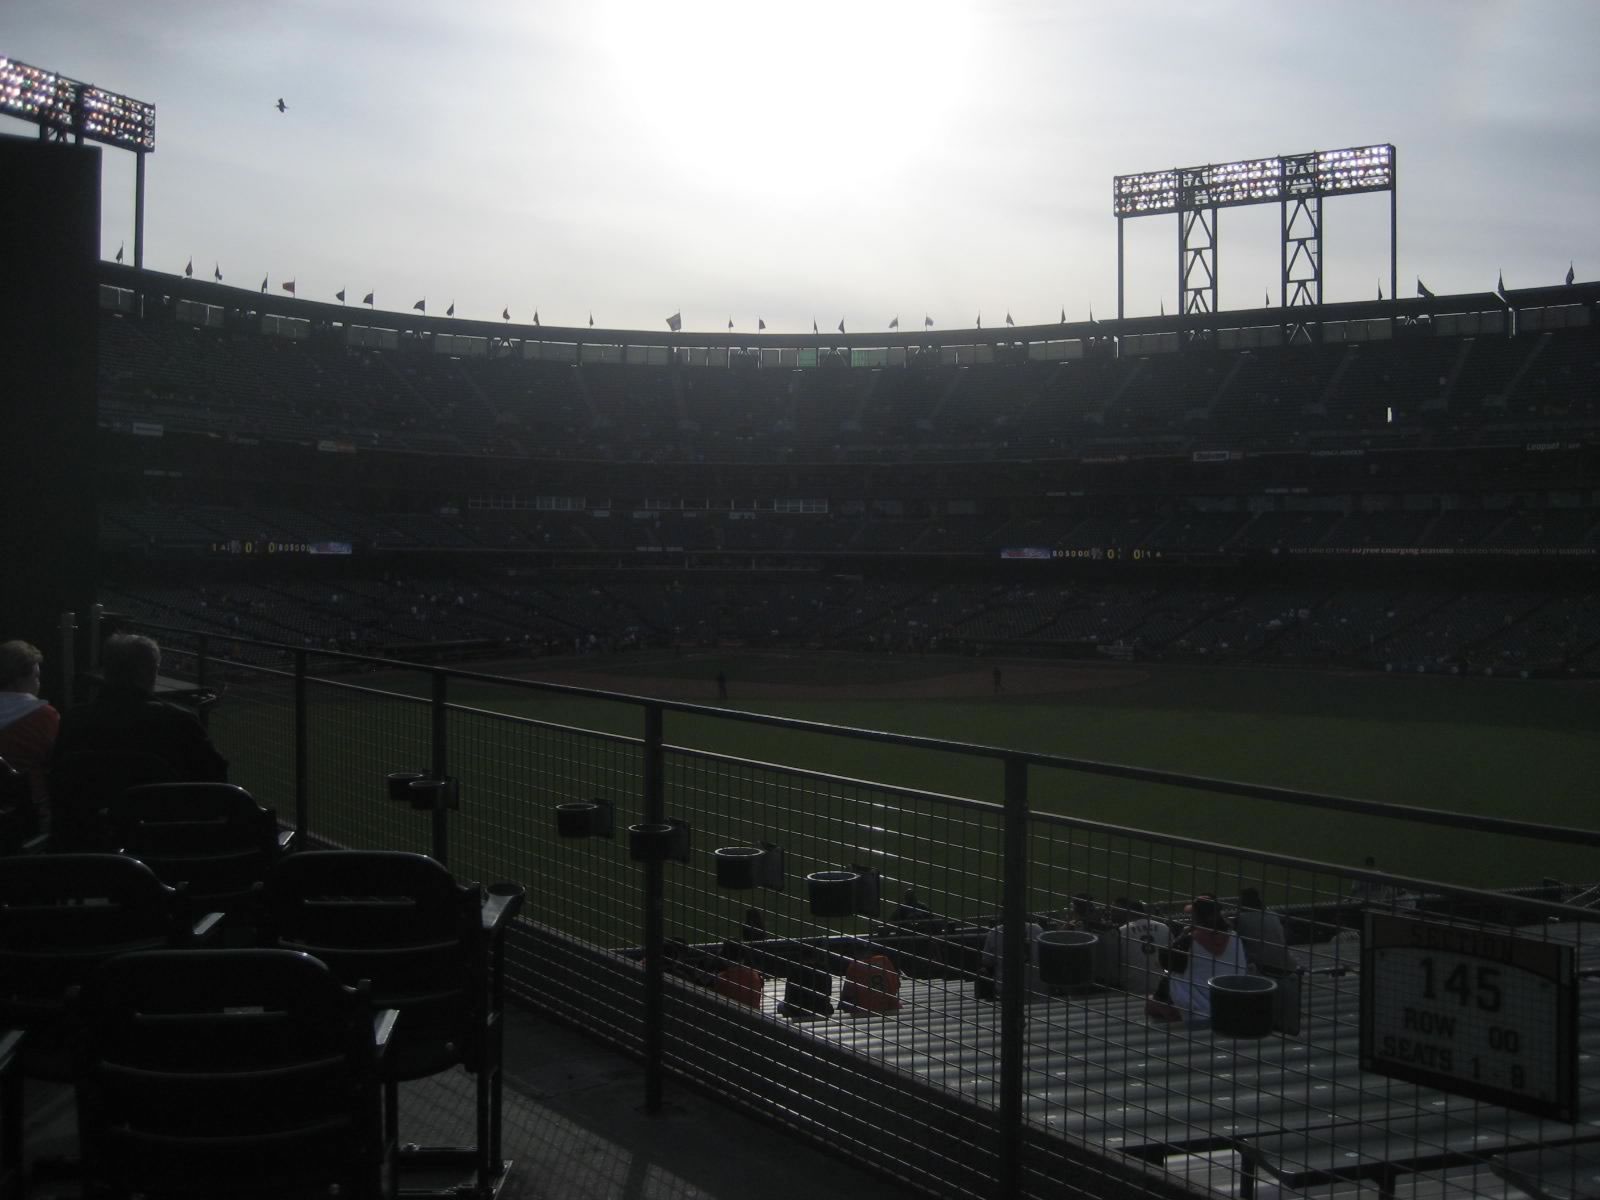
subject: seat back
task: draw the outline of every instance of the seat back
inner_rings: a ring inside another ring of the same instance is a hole
[[[107,816],[116,848],[147,863],[163,882],[187,884],[192,903],[215,911],[234,911],[251,901],[255,885],[262,882],[279,853],[276,813],[258,804],[248,791],[235,785],[209,782],[161,783],[132,786],[110,802]]]
[[[84,1174],[89,1185],[115,1194],[152,1193],[197,1196],[283,1194],[338,1184],[343,1195],[374,1196],[387,1161],[372,1014],[365,995],[341,985],[324,965],[307,956],[276,950],[153,951],[121,956],[107,964],[83,985],[73,1012],[82,1030],[77,1096]]]
[[[51,813],[50,846],[53,851],[102,851],[115,849],[106,811],[130,787],[180,778],[181,772],[158,754],[117,751],[111,752],[81,752],[65,756],[54,764],[50,777]]]
[[[169,947],[187,940],[188,909],[178,891],[161,883],[146,865],[133,859],[111,854],[62,854],[0,858],[0,1026],[28,1029],[28,1072],[58,1079],[66,1069],[64,1015],[67,993],[109,958],[130,951]]]
[[[423,855],[380,851],[319,851],[298,853],[281,859],[267,876],[263,918],[267,944],[315,955],[346,983],[369,980],[373,1004],[401,1011],[386,1073],[397,1079],[421,1078],[461,1062],[476,1071],[483,1052],[482,1025],[487,1003],[488,976],[482,928],[483,890],[477,885],[461,885],[436,861]]]

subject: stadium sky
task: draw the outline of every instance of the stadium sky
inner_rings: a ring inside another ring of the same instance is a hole
[[[1165,2],[778,0],[483,2],[312,0],[111,3],[106,0],[7,0],[0,8],[0,53],[157,104],[157,151],[149,162],[146,266],[208,278],[217,264],[230,285],[295,280],[300,297],[376,294],[379,309],[404,310],[425,296],[429,312],[526,321],[659,330],[679,310],[686,328],[787,331],[883,329],[898,314],[903,328],[987,326],[1115,314],[1115,238],[1110,182],[1115,174],[1391,140],[1398,147],[1401,290],[1470,291],[1560,282],[1571,260],[1581,280],[1600,277],[1600,5],[1588,0],[1339,0],[1326,4]],[[1387,282],[1387,197],[1374,194],[1325,206],[1327,299],[1372,299]],[[1219,253],[1222,308],[1253,306],[1278,289],[1277,209],[1224,211]],[[1128,222],[1128,314],[1176,311],[1176,217]],[[132,251],[132,156],[106,151],[102,252]]]

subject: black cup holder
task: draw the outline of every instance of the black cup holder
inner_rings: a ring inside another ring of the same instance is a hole
[[[1211,1026],[1215,1034],[1233,1038],[1256,1039],[1264,1037],[1271,1032],[1276,982],[1264,976],[1240,975],[1226,975],[1211,978],[1208,982],[1211,1002]]]

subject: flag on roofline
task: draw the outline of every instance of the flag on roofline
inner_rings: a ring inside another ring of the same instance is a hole
[[[223,276],[220,270],[220,262],[214,264],[214,277],[215,281],[220,282],[223,280]]]
[[[589,327],[594,328],[595,322],[591,311],[588,318],[588,323]]]
[[[930,315],[925,314],[924,325],[925,329],[932,328],[933,322]]]
[[[1094,316],[1092,306],[1091,306],[1089,310],[1089,323],[1092,325],[1097,323]]]
[[[191,256],[184,269],[184,273],[185,277],[192,277],[193,273],[192,257]]]
[[[539,314],[536,309],[533,318],[533,323],[536,327],[540,326],[540,321]]]
[[[426,303],[425,298],[414,303],[412,309],[426,314]]]
[[[509,307],[507,306],[503,309],[502,316],[503,320],[509,321],[510,317],[509,311]]]
[[[1271,307],[1270,291],[1266,290],[1264,293],[1264,307]]]
[[[758,331],[763,331],[767,328],[764,319],[758,318]]]
[[[1060,319],[1060,323],[1064,325],[1067,321],[1064,306],[1061,310]]]
[[[267,276],[264,276],[260,286],[260,291],[265,294],[268,289],[268,285],[269,281]]]
[[[342,288],[336,292],[336,297],[340,303],[344,303],[346,298],[346,292],[344,288]]]
[[[1164,306],[1164,297],[1159,300],[1159,309],[1160,315],[1164,317],[1165,313]]]
[[[374,305],[374,299],[375,293],[369,291],[363,298],[362,302],[370,307],[370,306]]]
[[[124,254],[124,249],[125,243],[119,244],[119,248],[115,256],[115,261],[119,264],[123,262]]]
[[[1009,311],[1007,311],[1005,319],[1006,325],[1014,327],[1015,323]]]
[[[813,320],[813,331],[814,335],[819,334],[818,324],[815,318]]]
[[[1573,263],[1569,261],[1569,269],[1565,277],[1565,283],[1569,286],[1573,285],[1575,281],[1575,268]],[[119,251],[119,262],[120,260],[120,249]]]
[[[447,317],[453,317],[455,309],[453,299],[447,308],[446,313]]]
[[[731,317],[728,319],[727,328],[731,331],[734,327],[734,323]]]
[[[976,318],[975,324],[977,329],[982,329],[981,320],[981,313],[979,313]]]
[[[1377,298],[1380,301],[1384,300],[1384,292],[1381,283],[1378,287]]]
[[[846,334],[845,322],[842,317],[838,327],[838,331],[842,334]]]
[[[1497,286],[1495,290],[1496,294],[1504,298],[1506,297],[1506,289],[1503,276],[1503,271],[1500,271],[1497,282]]]
[[[295,281],[291,279],[290,281],[285,281],[280,285],[283,290],[290,294],[295,294],[296,288]]]
[[[682,329],[681,310],[666,318],[666,323],[670,331],[676,333]]]
[[[899,330],[899,319],[897,314],[896,317],[891,320],[888,327],[891,330]]]
[[[1422,298],[1429,299],[1434,298],[1434,293],[1428,288],[1418,276],[1417,283],[1417,295]]]

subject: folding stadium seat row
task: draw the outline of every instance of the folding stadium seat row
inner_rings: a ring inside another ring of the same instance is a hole
[[[523,898],[518,885],[458,884],[444,867],[425,856],[393,852],[313,851],[285,854],[271,813],[238,788],[215,784],[140,785],[107,807],[129,853],[61,853],[0,858],[0,1030],[23,1030],[23,1039],[0,1038],[15,1074],[5,1088],[0,1160],[9,1171],[22,1162],[19,1078],[76,1083],[83,1168],[89,1183],[112,1193],[232,1194],[257,1181],[277,1186],[338,1183],[343,1196],[393,1195],[396,1160],[404,1169],[471,1171],[478,1194],[489,1195],[507,1166],[500,1157],[503,937]],[[472,1148],[397,1151],[399,1085],[458,1067],[476,1076],[476,1132]]]

